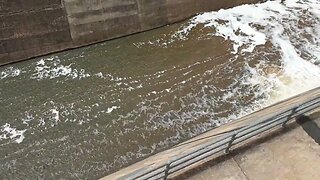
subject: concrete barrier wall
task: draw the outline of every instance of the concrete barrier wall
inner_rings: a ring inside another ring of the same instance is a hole
[[[63,50],[73,46],[65,11],[60,1],[61,0],[0,0],[0,64],[4,64],[21,60],[40,55],[56,51]]]
[[[260,0],[0,0],[0,65],[18,61],[41,55],[102,41],[134,33],[148,30],[186,19],[198,13],[208,11],[231,7],[241,4],[258,2]]]
[[[68,17],[72,39],[78,44],[86,44],[103,40],[111,38],[125,35],[140,31],[141,27],[140,26],[139,13],[138,6],[136,0],[69,0],[65,0],[65,5]]]

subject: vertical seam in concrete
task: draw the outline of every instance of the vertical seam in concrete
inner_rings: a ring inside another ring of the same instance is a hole
[[[135,0],[138,7],[139,15],[140,18],[141,7],[141,5],[139,1],[139,0]]]
[[[144,29],[143,28],[142,17],[141,5],[139,0],[135,0],[137,7],[138,14],[139,18],[139,22],[140,30]]]
[[[237,165],[240,170],[243,174],[247,180],[249,180],[248,176],[246,174],[243,169],[242,169],[240,165],[234,158],[233,156],[232,159]]]
[[[61,0],[61,5],[63,10],[65,14],[65,18],[67,19],[68,27],[69,34],[70,36],[71,42],[70,42],[72,45],[73,47],[74,42],[74,38],[75,40],[73,33],[71,29],[71,24],[69,18],[69,14],[67,10],[67,8],[65,4],[65,0]]]

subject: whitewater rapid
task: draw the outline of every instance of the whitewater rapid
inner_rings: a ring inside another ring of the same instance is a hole
[[[230,9],[214,12],[210,12],[199,15],[190,20],[184,27],[172,36],[182,39],[186,39],[194,27],[201,25],[212,30],[211,36],[219,36],[233,42],[233,53],[245,55],[247,53],[252,53],[257,46],[265,45],[269,41],[280,53],[282,66],[274,71],[268,72],[263,72],[261,65],[267,63],[262,61],[257,66],[248,68],[252,78],[245,81],[253,86],[258,84],[264,88],[261,90],[270,95],[270,97],[268,105],[320,86],[320,70],[319,66],[320,62],[320,1],[314,0],[287,0],[283,3],[279,0],[277,1],[269,1],[255,5],[244,5]],[[300,55],[307,54],[303,57]]]

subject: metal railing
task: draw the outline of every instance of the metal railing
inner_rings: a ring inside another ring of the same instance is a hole
[[[212,141],[197,148],[193,151],[189,153],[173,159],[167,163],[159,166],[147,171],[138,172],[134,172],[126,176],[126,179],[137,179],[141,180],[148,179],[162,179],[166,180],[168,176],[200,161],[224,151],[225,153],[229,153],[229,152],[232,147],[248,140],[255,136],[265,132],[273,128],[280,126],[284,126],[293,118],[316,109],[320,106],[320,97],[315,97],[317,98],[296,105],[285,110],[270,118],[262,120],[238,129],[231,131],[224,135]]]

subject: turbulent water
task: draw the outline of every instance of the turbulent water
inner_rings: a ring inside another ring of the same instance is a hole
[[[269,1],[254,5],[245,5],[226,10],[204,13],[182,23],[169,26],[152,31],[75,50],[69,51],[6,66],[0,67],[0,179],[51,179],[64,178],[73,179],[84,178],[93,179],[101,177],[148,156],[196,135],[276,102],[320,85],[320,0],[286,0],[283,4],[278,1]]]

